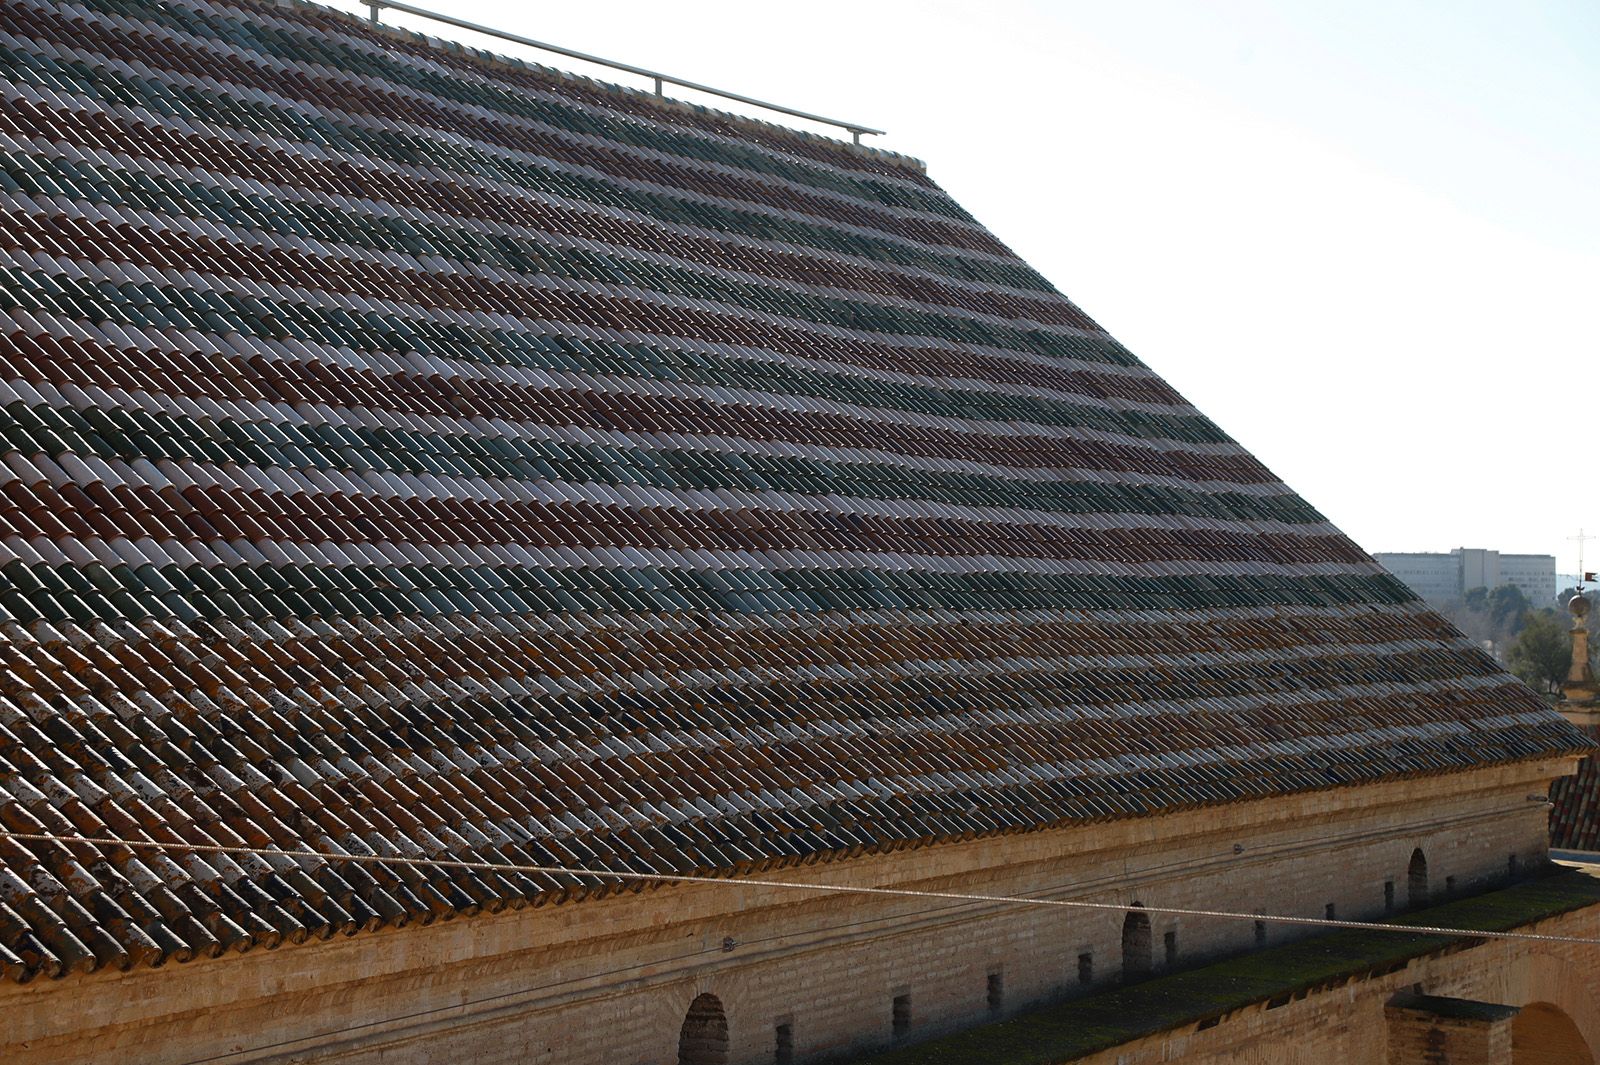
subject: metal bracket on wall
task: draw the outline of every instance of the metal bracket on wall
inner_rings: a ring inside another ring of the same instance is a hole
[[[361,0],[369,9],[370,21],[379,23],[381,10],[390,9],[499,39],[653,79],[655,96],[664,96],[664,85],[673,85],[774,112],[843,129],[851,133],[853,142],[859,146],[862,135],[883,135],[885,131],[794,109],[639,67],[602,58],[485,26],[394,0]]]

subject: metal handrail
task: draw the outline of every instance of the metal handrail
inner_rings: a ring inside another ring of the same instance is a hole
[[[670,84],[791,116],[845,129],[852,134],[853,142],[860,145],[862,135],[883,135],[885,131],[794,109],[628,64],[614,61],[503,31],[394,0],[361,0],[370,10],[370,20],[378,23],[382,9],[390,9],[439,22],[477,33],[653,79],[656,96],[664,96],[664,86]]]

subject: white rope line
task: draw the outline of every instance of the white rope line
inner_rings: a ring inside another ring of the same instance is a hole
[[[424,867],[596,877],[638,881],[704,884],[751,889],[773,888],[825,893],[889,896],[1031,906],[1041,906],[1261,922],[1300,926],[1351,929],[1405,934],[1591,945],[1600,946],[1600,939],[1524,932],[1479,930],[1422,925],[1403,925],[1335,919],[1127,904],[878,887],[716,877],[682,874],[644,873],[576,867],[557,867],[446,859],[428,859],[323,853],[314,851],[130,840],[112,837],[67,836],[0,830],[0,838],[26,841],[124,847],[168,852],[238,854]]]

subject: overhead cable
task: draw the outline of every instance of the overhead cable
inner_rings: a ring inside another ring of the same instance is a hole
[[[371,864],[588,877],[628,882],[703,884],[750,890],[775,889],[827,894],[855,894],[1027,906],[1037,906],[1272,923],[1286,925],[1361,930],[1410,935],[1435,935],[1464,938],[1580,944],[1600,946],[1600,939],[1527,932],[1455,928],[1426,925],[1357,921],[1325,917],[1308,917],[1164,906],[913,889],[664,873],[645,873],[584,867],[550,866],[450,859],[337,854],[306,850],[132,840],[114,837],[68,836],[0,830],[0,839],[130,848],[165,852],[235,854]]]

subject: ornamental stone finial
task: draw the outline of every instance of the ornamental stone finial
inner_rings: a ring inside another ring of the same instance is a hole
[[[1595,677],[1589,663],[1588,633],[1586,619],[1592,606],[1580,589],[1567,603],[1567,607],[1573,618],[1571,631],[1572,655],[1568,678],[1563,687],[1563,696],[1569,702],[1590,702],[1596,698],[1597,692]]]

